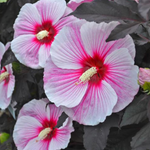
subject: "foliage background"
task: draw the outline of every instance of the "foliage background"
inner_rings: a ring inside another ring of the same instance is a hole
[[[104,123],[100,123],[99,125],[95,126],[86,126],[80,125],[76,122],[74,122],[75,132],[72,133],[71,140],[66,150],[132,150],[150,150],[150,96],[145,93],[140,89],[133,102],[127,107],[119,113],[113,114],[106,119]],[[125,37],[128,33],[131,35],[135,43],[136,49],[136,53],[135,64],[139,66],[144,68],[146,67],[150,68],[150,0],[139,0],[139,3],[137,3],[133,0],[115,0],[111,1],[105,0],[95,0],[91,3],[85,3],[80,5],[71,15],[75,15],[76,17],[85,19],[89,21],[94,21],[99,23],[103,21],[107,22],[114,21],[119,21],[120,23],[112,32],[107,41],[113,40]],[[46,96],[43,89],[43,69],[35,70],[27,67],[19,63],[10,48],[4,55],[1,63],[2,67],[10,63],[14,64],[13,65],[13,69],[16,81],[15,85],[15,89],[12,98],[12,104],[9,108],[10,114],[7,109],[5,113],[0,114],[0,132],[5,132],[10,134],[10,137],[7,141],[0,145],[0,150],[17,150],[13,142],[12,134],[18,113],[22,106],[34,98],[37,99],[45,98]],[[5,3],[1,0],[0,3],[0,42],[5,44],[13,39],[13,24],[18,14],[21,7],[26,3],[33,3],[37,0],[7,0]],[[63,116],[61,116],[60,120],[60,124],[64,121]],[[15,105],[15,113],[13,108]]]

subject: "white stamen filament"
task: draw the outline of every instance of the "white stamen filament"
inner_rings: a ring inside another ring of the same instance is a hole
[[[9,76],[9,73],[7,72],[3,72],[0,76],[0,82],[1,82]]]
[[[93,75],[97,73],[97,71],[96,67],[91,67],[91,68],[87,70],[80,76],[79,81],[75,83],[77,85],[81,83],[85,83],[90,80],[90,79]]]
[[[46,127],[48,128],[43,129],[39,134],[38,136],[39,140],[44,140],[52,130],[50,127]]]
[[[38,40],[42,40],[43,38],[48,37],[49,33],[47,30],[43,30],[41,31],[37,34],[36,35],[36,36]]]

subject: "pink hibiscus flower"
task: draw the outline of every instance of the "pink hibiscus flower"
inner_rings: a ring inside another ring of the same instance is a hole
[[[50,54],[50,49],[51,45],[54,40],[56,35],[58,34],[61,29],[75,19],[76,18],[72,16],[68,17],[63,16],[69,13],[66,4],[65,0],[41,0],[34,4],[26,4],[22,7],[17,19],[16,20],[14,26],[15,33],[14,34],[15,39],[12,42],[11,48],[15,55],[18,60],[22,63],[29,67],[37,69],[43,67],[46,61]]]
[[[12,65],[10,64],[8,65],[7,65],[1,69],[0,74],[0,108],[2,109],[6,109],[10,103],[11,101],[11,97],[14,89],[15,83],[15,78],[13,74],[12,67]],[[0,63],[1,61],[1,60],[3,56],[3,55],[8,47],[10,46],[6,45],[6,49],[5,47],[0,41]]]
[[[98,24],[93,22],[89,23],[90,22],[81,21],[80,22],[72,23],[69,27],[65,27],[56,38],[54,43],[52,44],[51,55],[46,64],[44,72],[44,86],[45,92],[50,101],[54,102],[58,106],[66,106],[65,111],[69,116],[80,123],[88,125],[95,125],[105,120],[106,116],[110,115],[113,112],[117,112],[121,110],[127,106],[133,99],[139,88],[139,85],[137,84],[138,76],[138,67],[134,65],[135,47],[132,38],[128,35],[123,39],[112,41],[107,43],[106,41],[112,30],[119,24],[116,22],[106,23],[102,23]]]
[[[15,126],[13,134],[14,141],[18,149],[19,150],[58,150],[62,148],[66,148],[69,142],[71,136],[71,132],[75,130],[73,128],[72,125],[72,120],[69,118],[67,118],[61,127],[57,128],[55,127],[59,118],[62,113],[62,109],[58,108],[54,105],[48,105],[46,108],[46,105],[48,101],[47,99],[44,99],[40,100],[33,100],[28,103],[24,105],[19,114],[18,119]]]

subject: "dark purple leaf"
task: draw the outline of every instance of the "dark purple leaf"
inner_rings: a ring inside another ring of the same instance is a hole
[[[137,2],[136,2],[133,0],[114,0],[114,2],[115,2],[126,7],[127,7],[132,11],[138,14],[139,13],[138,10],[138,6]]]
[[[136,48],[135,64],[137,64],[135,65],[142,66],[142,63],[147,51],[149,51],[150,45],[148,42],[147,44],[143,45],[136,45],[135,49]]]
[[[136,31],[140,24],[138,23],[133,22],[135,23],[120,24],[112,31],[110,35],[107,39],[106,41],[119,40],[117,39],[123,38],[128,34],[130,34]]]
[[[131,125],[129,126],[125,126],[120,129],[121,128],[116,128],[114,127],[110,129],[110,134],[109,132],[106,148],[103,150],[131,150],[130,142],[133,136],[140,130],[143,125]]]
[[[104,123],[102,123],[96,126],[85,126],[84,129],[85,134],[84,135],[84,145],[86,149],[87,150],[103,150],[105,148],[107,141],[107,137],[109,133],[109,129],[112,127],[116,127],[117,126],[118,128],[119,120],[119,116],[114,114],[112,116],[108,117],[107,118]]]
[[[125,20],[137,22],[143,22],[144,20],[136,14],[132,12],[129,8],[118,4],[114,2],[111,2],[107,0],[96,0],[90,3],[84,3],[79,6],[71,15],[73,15],[79,18],[85,19],[89,21],[93,21],[97,22],[108,21],[121,20]]]
[[[150,122],[150,101],[148,101],[147,108],[147,115]]]
[[[16,0],[9,0],[7,4],[7,6],[5,6],[5,10],[3,10],[3,11],[0,15],[0,41],[4,43],[5,45],[9,40],[10,42],[13,38],[13,25],[16,18],[18,14],[20,9]]]
[[[29,3],[34,3],[38,0],[17,0],[20,7],[22,7],[24,4]]]
[[[138,3],[139,11],[144,18],[148,21],[150,18],[149,13],[150,15],[150,1],[148,0],[139,0],[139,5]]]
[[[67,118],[68,116],[63,112],[59,118],[58,122],[57,123],[56,128],[57,128],[61,127]]]
[[[124,114],[122,119],[121,126],[122,126],[133,124],[137,124],[141,122],[146,119],[147,119],[147,104],[149,99],[146,95],[142,94],[142,95],[135,97],[134,101],[127,107]]]
[[[1,68],[15,61],[17,61],[17,60],[14,54],[11,50],[10,47],[4,54],[2,59],[1,62]]]
[[[150,123],[148,123],[148,124],[144,126],[141,130],[136,133],[136,134],[132,139],[131,145],[132,149],[133,150],[146,150],[150,148]]]

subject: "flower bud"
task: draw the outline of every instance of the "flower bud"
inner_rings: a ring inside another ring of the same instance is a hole
[[[149,92],[150,94],[150,69],[148,68],[140,68],[139,73],[139,84],[143,89],[145,92]]]

